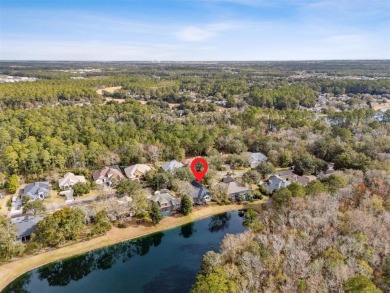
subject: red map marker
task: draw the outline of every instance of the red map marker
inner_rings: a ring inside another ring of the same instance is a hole
[[[206,160],[200,157],[196,157],[191,163],[190,169],[199,183],[200,183],[207,172],[208,170],[208,164]],[[199,163],[203,165],[203,170],[201,171],[197,171],[195,167]]]

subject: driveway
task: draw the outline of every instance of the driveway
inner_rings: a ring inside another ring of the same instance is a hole
[[[62,191],[58,194],[66,197],[66,199],[65,203],[69,203],[74,201],[74,197],[73,196],[74,192],[73,189],[69,189],[69,190]]]
[[[10,213],[9,213],[11,217],[14,217],[14,215],[21,215],[22,213],[22,201],[20,197],[13,196],[13,200],[12,200]]]

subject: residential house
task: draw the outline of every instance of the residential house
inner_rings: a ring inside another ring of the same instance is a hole
[[[276,175],[278,175],[282,177],[292,176],[295,175],[293,171],[293,169],[286,169],[288,170],[284,170],[278,171]]]
[[[227,184],[228,183],[233,182],[235,181],[234,177],[230,176],[230,175],[223,177],[222,182]]]
[[[334,163],[328,163],[327,165],[328,167],[325,173],[327,174],[331,174],[335,172],[334,165]]]
[[[226,190],[229,197],[233,200],[235,200],[242,196],[247,200],[249,199],[249,195],[248,194],[251,190],[250,188],[241,183],[237,181],[232,177],[228,176],[223,179],[223,183],[226,187]]]
[[[149,199],[150,201],[155,202],[159,205],[161,211],[164,216],[168,216],[172,213],[179,210],[181,206],[181,199],[175,197],[171,194],[169,190],[163,189],[155,192],[154,195],[150,196]]]
[[[41,216],[34,217],[30,216],[22,216],[24,217],[19,217],[11,219],[11,222],[16,225],[17,231],[17,240],[24,242],[30,240],[32,234],[35,228],[39,221],[40,221],[45,217]]]
[[[212,197],[211,192],[201,184],[194,180],[191,184],[192,184],[193,188],[191,195],[193,199],[194,203],[199,205],[204,204],[207,202],[211,201]]]
[[[185,165],[175,160],[173,160],[168,162],[167,162],[162,165],[161,168],[165,171],[169,172],[174,173],[176,169],[180,168],[184,166]]]
[[[124,171],[126,175],[129,179],[134,179],[139,180],[144,178],[145,174],[151,170],[151,169],[148,165],[142,164],[136,164],[125,168]]]
[[[114,165],[109,167],[104,167],[103,169],[94,171],[93,174],[93,180],[98,184],[105,184],[109,186],[111,186],[115,185],[115,181],[116,182],[126,178],[125,177],[118,166]]]
[[[76,175],[70,172],[69,172],[65,174],[64,177],[59,179],[59,188],[62,189],[68,189],[72,188],[75,184],[80,183],[85,183],[87,182],[84,176],[80,175]]]
[[[190,166],[192,162],[195,158],[196,157],[191,157],[193,158],[187,158],[183,160],[182,161],[183,164],[189,166]]]
[[[254,153],[248,152],[247,154],[249,163],[252,168],[256,168],[261,162],[264,162],[268,160],[268,158],[263,154],[259,152]]]
[[[317,177],[312,175],[305,175],[301,176],[294,174],[293,175],[287,176],[285,179],[291,182],[295,182],[303,186],[305,186],[311,181],[313,181],[317,179]]]
[[[32,201],[39,199],[40,200],[44,200],[49,194],[50,188],[50,186],[49,182],[33,182],[35,183],[27,184],[25,187],[23,192],[22,197],[27,197]]]
[[[291,185],[291,181],[284,179],[277,175],[271,175],[265,183],[263,183],[263,186],[271,193],[275,192],[274,191],[284,187],[287,187],[290,183]]]

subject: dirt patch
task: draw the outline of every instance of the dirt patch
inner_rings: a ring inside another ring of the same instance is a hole
[[[118,103],[120,104],[125,102],[125,99],[118,99],[107,97],[105,99],[106,104],[107,103],[113,101]]]
[[[382,104],[376,103],[372,103],[372,109],[376,111],[386,108],[390,108],[390,102],[386,103],[380,103]]]
[[[103,94],[103,90],[104,91],[111,93],[115,93],[114,92],[121,89],[122,87],[120,86],[116,86],[118,87],[107,87],[103,89],[100,89],[96,90],[97,93],[101,95]]]

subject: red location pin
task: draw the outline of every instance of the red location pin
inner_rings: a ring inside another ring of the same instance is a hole
[[[206,160],[201,157],[197,157],[191,162],[191,166],[190,167],[192,172],[199,183],[200,183],[207,172],[208,170],[208,164]],[[199,163],[203,165],[203,170],[201,171],[197,171],[195,167]]]

